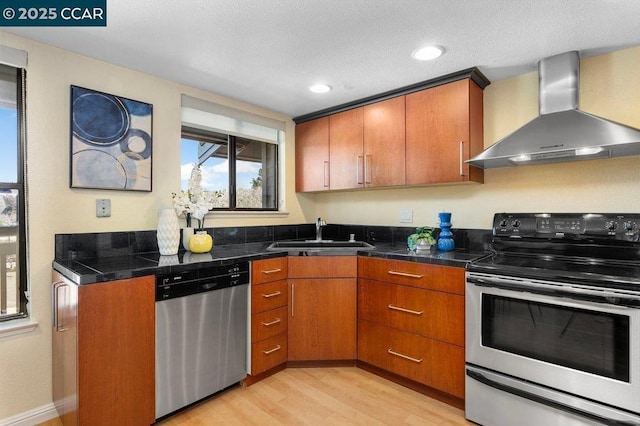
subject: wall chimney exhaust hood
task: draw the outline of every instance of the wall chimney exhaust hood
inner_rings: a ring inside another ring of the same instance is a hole
[[[640,155],[640,130],[586,113],[578,110],[579,74],[579,52],[573,51],[543,59],[539,63],[539,116],[466,162],[479,168],[493,168],[510,166],[572,161],[587,159]]]

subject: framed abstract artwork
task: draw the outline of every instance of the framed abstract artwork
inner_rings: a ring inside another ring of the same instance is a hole
[[[150,104],[71,85],[71,158],[70,187],[75,188],[108,189],[134,191],[152,191],[152,112],[153,106]]]

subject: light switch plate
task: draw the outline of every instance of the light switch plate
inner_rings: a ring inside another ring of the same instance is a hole
[[[400,223],[412,223],[413,221],[413,213],[412,209],[408,209],[404,208],[400,210],[400,220],[399,218]]]
[[[110,217],[111,215],[111,206],[110,199],[97,199],[96,202],[96,217]]]

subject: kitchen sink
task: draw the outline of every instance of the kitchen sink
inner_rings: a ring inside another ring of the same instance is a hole
[[[276,241],[267,247],[267,251],[348,251],[355,252],[361,250],[372,250],[376,247],[364,241],[345,241],[323,240],[308,240],[302,241],[296,240],[294,241]]]

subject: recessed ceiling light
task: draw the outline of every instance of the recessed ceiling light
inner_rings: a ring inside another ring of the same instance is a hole
[[[417,60],[423,61],[430,60],[434,59],[440,56],[444,53],[444,49],[442,47],[434,45],[429,45],[431,46],[426,46],[416,50],[412,53],[412,57]]]
[[[324,84],[316,84],[309,87],[309,90],[314,93],[325,93],[330,91],[331,90],[331,86]]]

